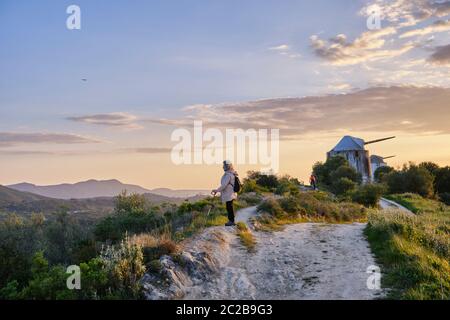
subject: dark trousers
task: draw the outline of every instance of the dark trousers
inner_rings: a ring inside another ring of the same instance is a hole
[[[228,218],[230,222],[234,222],[235,218],[234,210],[233,205],[233,200],[226,202],[226,209],[228,214]]]

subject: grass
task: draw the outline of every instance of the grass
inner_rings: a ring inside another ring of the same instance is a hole
[[[420,214],[413,216],[409,216],[397,210],[383,212],[374,210],[370,213],[368,223],[365,232],[372,249],[378,261],[383,267],[385,275],[381,278],[383,287],[390,288],[388,298],[397,299],[417,299],[421,300],[436,299],[450,299],[450,208],[437,205],[435,201],[421,198],[415,195],[405,194],[407,195],[396,195],[393,199],[410,209],[415,208]]]
[[[256,218],[255,227],[261,231],[276,231],[282,229],[283,225],[308,222],[344,223],[361,222],[366,221],[367,217],[367,209],[360,205],[354,203],[337,201],[328,194],[321,192],[300,192],[299,194],[278,198],[269,198],[263,201],[257,208],[261,215]]]
[[[430,212],[435,212],[445,210],[446,205],[439,201],[430,199],[426,199],[417,194],[409,193],[399,194],[389,195],[385,197],[390,200],[391,200],[400,204],[414,213],[418,214]]]
[[[252,233],[245,223],[243,222],[238,222],[237,225],[237,234],[239,237],[242,244],[246,247],[249,252],[254,251],[254,250],[256,246],[256,241]]]

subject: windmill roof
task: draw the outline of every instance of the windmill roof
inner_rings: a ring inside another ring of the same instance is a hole
[[[364,145],[365,143],[363,139],[358,138],[350,136],[344,136],[340,141],[331,151],[339,152],[340,151],[362,150],[364,150]]]
[[[370,158],[371,162],[374,163],[384,163],[384,158],[380,156],[376,155],[371,155]]]

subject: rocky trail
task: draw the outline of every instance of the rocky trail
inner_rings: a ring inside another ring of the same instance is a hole
[[[255,252],[250,252],[241,244],[234,227],[214,227],[206,230],[185,244],[179,259],[174,260],[169,257],[162,257],[162,278],[148,273],[143,280],[148,299],[330,299],[376,299],[383,295],[383,291],[367,289],[368,269],[376,263],[363,233],[365,224],[358,223],[348,224],[304,223],[287,226],[284,230],[271,233],[252,231],[257,243]],[[237,221],[247,222],[250,217],[256,214],[256,207],[240,210],[237,214]]]

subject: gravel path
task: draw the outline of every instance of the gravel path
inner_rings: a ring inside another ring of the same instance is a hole
[[[219,227],[213,232],[226,233],[229,240],[228,246],[222,246],[220,250],[228,250],[224,254],[227,258],[223,260],[218,273],[209,281],[198,283],[186,288],[185,299],[373,299],[381,297],[382,291],[368,290],[366,282],[369,276],[366,272],[369,266],[376,265],[369,247],[363,235],[364,224],[357,223],[351,224],[332,224],[305,223],[288,226],[282,231],[272,233],[258,232],[253,232],[257,242],[256,251],[249,253],[242,245],[236,236],[234,228]],[[247,221],[249,217],[255,214],[257,210],[253,207],[239,211],[237,215],[237,221]]]

